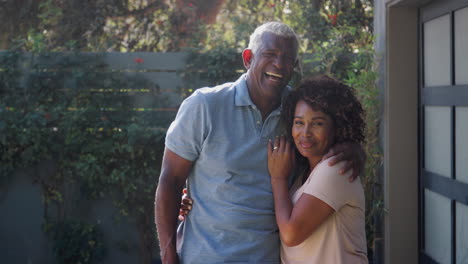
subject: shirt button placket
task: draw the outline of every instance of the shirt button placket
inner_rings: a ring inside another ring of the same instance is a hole
[[[257,129],[257,130],[261,137],[262,126],[262,122],[260,121],[261,119],[261,115],[256,106],[254,104],[252,107],[254,111],[255,119],[255,125]]]

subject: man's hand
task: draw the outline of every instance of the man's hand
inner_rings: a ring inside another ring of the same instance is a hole
[[[363,147],[359,143],[344,142],[346,143],[336,144],[330,148],[329,152],[325,154],[323,158],[324,160],[333,157],[329,162],[329,166],[332,166],[342,161],[346,161],[345,164],[339,171],[340,174],[344,174],[351,169],[353,170],[353,174],[349,177],[349,181],[353,181],[360,175],[364,172],[365,161],[366,157]]]

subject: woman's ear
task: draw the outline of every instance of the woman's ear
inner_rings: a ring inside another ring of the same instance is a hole
[[[253,56],[253,53],[251,49],[245,49],[242,54],[243,61],[244,67],[248,70],[249,70],[252,60]]]

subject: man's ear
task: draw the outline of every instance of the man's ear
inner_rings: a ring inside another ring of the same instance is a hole
[[[294,71],[296,71],[301,77],[303,73],[302,68],[302,66],[298,58],[297,58],[295,62],[294,63],[294,68],[293,66]]]
[[[250,69],[251,61],[252,63],[253,53],[251,49],[244,49],[243,53],[242,54],[243,62],[244,66],[247,70]]]

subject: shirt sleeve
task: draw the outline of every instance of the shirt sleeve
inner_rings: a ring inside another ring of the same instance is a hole
[[[321,200],[337,211],[351,200],[353,199],[353,190],[352,183],[348,182],[348,178],[353,172],[349,171],[344,175],[339,174],[339,169],[343,167],[344,162],[337,163],[333,166],[328,166],[328,159],[318,164],[312,172],[310,181],[305,183],[304,193],[311,195]]]
[[[167,132],[165,142],[166,147],[181,157],[187,160],[192,161],[196,160],[201,152],[203,143],[207,133],[208,129],[207,123],[208,119],[208,111],[203,94],[197,90],[190,96],[183,101],[179,109],[175,119],[171,124]]]

